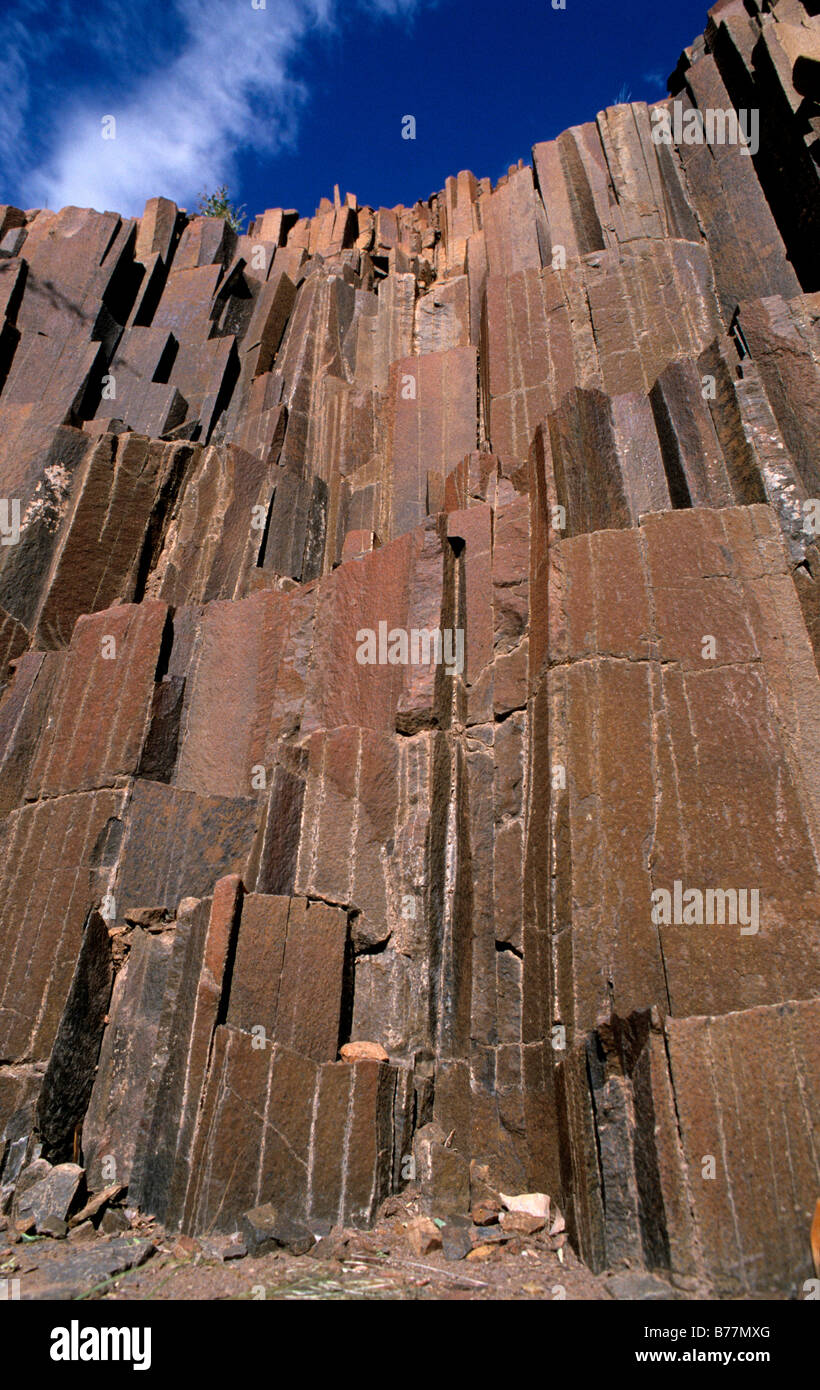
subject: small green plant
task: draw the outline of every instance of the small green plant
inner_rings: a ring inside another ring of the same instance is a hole
[[[236,208],[229,198],[227,186],[223,184],[211,193],[204,192],[200,194],[198,209],[199,215],[224,218],[235,232],[240,233],[246,220],[245,205]]]

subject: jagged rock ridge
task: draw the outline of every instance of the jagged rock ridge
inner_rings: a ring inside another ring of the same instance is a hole
[[[425,1141],[425,1181],[444,1206],[469,1188],[469,1163],[497,1186],[551,1192],[582,1255],[597,1269],[625,1260],[668,1271],[684,1290],[796,1292],[811,1273],[808,1231],[817,1190],[820,848],[820,558],[809,518],[820,491],[820,275],[817,271],[820,25],[812,4],[721,1],[671,78],[668,111],[758,110],[759,146],[658,143],[645,105],[617,106],[536,149],[495,188],[464,171],[426,204],[377,211],[337,197],[308,218],[270,209],[243,236],[155,197],[136,221],[109,212],[0,209],[1,614],[0,1179],[4,1206],[31,1157],[82,1161],[92,1193],[116,1180],[143,1209],[184,1230],[233,1229],[244,1210],[269,1199],[307,1223],[370,1222],[381,1198],[407,1180],[415,1134],[434,1118],[451,1142]],[[653,891],[757,891],[759,928],[652,920]],[[362,632],[463,631],[465,668],[356,660]],[[379,1041],[390,1060],[337,1061],[348,1039]]]

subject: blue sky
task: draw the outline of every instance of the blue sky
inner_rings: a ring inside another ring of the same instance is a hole
[[[520,158],[529,161],[531,146],[621,100],[657,100],[680,52],[705,27],[707,0],[566,0],[566,9],[554,10],[549,0],[167,0],[0,0],[0,200],[25,207],[79,204],[139,214],[147,197],[162,193],[193,211],[199,191],[227,182],[232,197],[253,215],[270,206],[294,207],[309,215],[335,182],[371,205],[409,204],[441,188],[447,175],[467,168],[494,181]],[[401,139],[402,116],[416,118],[416,140]],[[116,138],[102,139],[102,117],[116,116]]]

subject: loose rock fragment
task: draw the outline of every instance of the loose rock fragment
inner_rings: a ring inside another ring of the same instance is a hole
[[[278,1247],[286,1248],[295,1254],[305,1254],[315,1242],[314,1234],[301,1223],[292,1219],[268,1202],[244,1213],[240,1223],[240,1232],[251,1254],[263,1254]]]
[[[499,1223],[503,1230],[512,1234],[531,1235],[544,1229],[545,1223],[544,1217],[535,1215],[528,1211],[516,1210],[504,1210],[499,1217]]]
[[[33,1221],[37,1231],[44,1230],[47,1222],[55,1220],[63,1224],[84,1178],[84,1170],[76,1164],[60,1164],[52,1168],[43,1176],[27,1185],[16,1201],[18,1221]]]
[[[472,1225],[469,1218],[460,1218],[452,1216],[445,1223],[441,1230],[441,1244],[444,1257],[449,1260],[459,1260],[464,1258],[472,1247],[473,1243],[471,1231]]]
[[[508,1195],[500,1193],[500,1200],[504,1208],[509,1212],[523,1213],[538,1218],[545,1224],[549,1219],[550,1199],[548,1195],[541,1193],[527,1193],[516,1195]]]
[[[380,1044],[373,1042],[357,1041],[342,1045],[340,1052],[340,1056],[343,1061],[352,1062],[366,1060],[389,1061],[388,1054]]]
[[[442,1235],[437,1225],[430,1218],[420,1216],[407,1223],[406,1230],[406,1237],[411,1248],[415,1254],[421,1256],[442,1248]]]

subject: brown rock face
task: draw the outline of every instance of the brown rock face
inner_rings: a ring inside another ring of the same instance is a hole
[[[663,104],[618,106],[544,144],[495,187],[463,171],[425,203],[385,210],[325,200],[313,219],[270,208],[243,234],[154,197],[136,221],[79,208],[0,214],[0,1215],[11,1213],[21,1172],[84,1169],[89,1201],[113,1188],[176,1231],[236,1231],[245,1213],[273,1211],[283,1231],[372,1221],[382,1199],[414,1179],[423,1218],[407,1237],[419,1252],[440,1240],[426,1218],[496,1220],[499,1194],[548,1194],[581,1255],[598,1270],[624,1260],[667,1273],[685,1293],[800,1293],[813,1272],[809,1235],[816,1202],[820,1016],[820,188],[817,157],[820,18],[798,0],[714,6],[704,36],[682,55]],[[521,1234],[542,1218],[513,1211],[501,1223]]]

